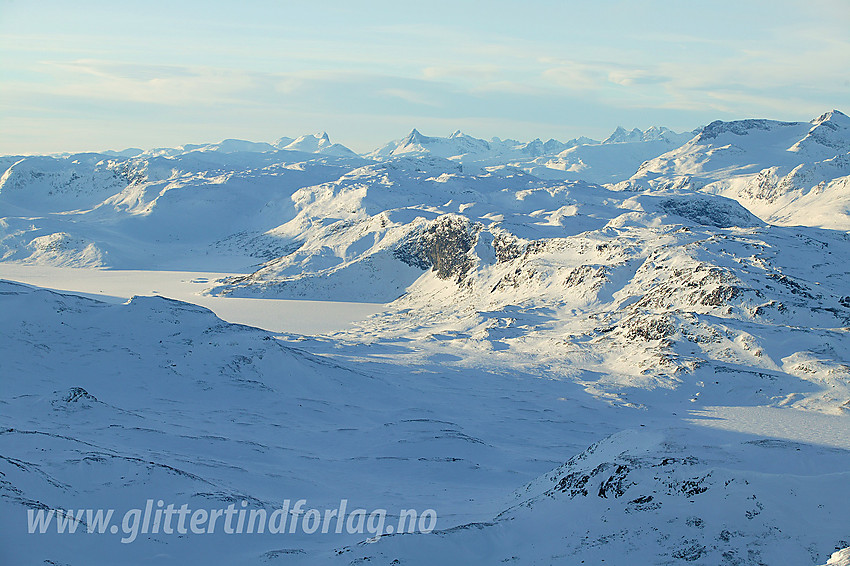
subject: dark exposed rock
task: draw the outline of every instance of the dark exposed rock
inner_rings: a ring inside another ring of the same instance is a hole
[[[779,122],[770,120],[758,119],[748,119],[728,122],[717,120],[704,127],[698,136],[697,141],[701,141],[713,139],[724,133],[730,133],[741,136],[748,135],[750,131],[757,130],[766,131],[775,126],[793,126],[797,124],[793,122]]]
[[[508,273],[500,279],[498,283],[493,288],[490,292],[493,292],[510,288],[520,288],[524,284],[534,279],[537,274],[536,270],[532,268],[523,269],[522,267],[518,267],[513,271]]]
[[[705,546],[694,540],[686,540],[680,548],[673,552],[673,557],[681,560],[690,561],[696,561],[708,552]]]
[[[591,279],[596,279],[593,286],[594,289],[599,289],[605,281],[606,269],[604,266],[597,266],[583,265],[571,270],[564,281],[565,287],[571,287],[579,285]]]
[[[629,339],[640,338],[648,341],[664,339],[674,334],[675,330],[675,326],[670,320],[665,317],[645,316],[638,316],[629,320],[625,325],[627,329],[626,337]]]
[[[813,295],[808,292],[803,286],[787,276],[783,274],[772,273],[768,275],[768,277],[780,283],[790,290],[791,293],[803,296],[808,299],[814,299]]]
[[[522,255],[523,250],[518,239],[509,235],[499,234],[494,237],[493,242],[494,251],[498,262],[502,263],[513,260]]]
[[[598,496],[602,498],[608,498],[609,493],[616,498],[622,496],[631,484],[624,482],[630,470],[628,466],[621,464],[610,477],[601,483],[598,492]]]
[[[741,292],[739,288],[735,286],[724,285],[720,285],[702,295],[702,298],[699,303],[706,306],[721,306],[726,304],[735,297],[739,296]]]
[[[474,259],[470,253],[476,241],[476,235],[481,227],[460,216],[446,215],[440,217],[417,235],[400,245],[394,252],[394,256],[405,263],[423,269],[432,268],[440,279],[455,278],[459,284],[474,264]]]
[[[83,387],[72,387],[58,398],[57,401],[68,403],[75,403],[82,400],[91,401],[98,401],[95,397],[87,392]]]
[[[756,226],[762,223],[758,219],[737,202],[729,199],[694,197],[687,198],[668,198],[660,201],[659,206],[662,210],[670,214],[674,214],[704,225],[726,228],[737,226]]]

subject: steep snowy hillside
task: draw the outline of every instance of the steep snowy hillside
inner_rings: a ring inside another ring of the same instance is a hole
[[[846,230],[850,227],[850,118],[835,109],[807,123],[748,120],[732,122],[714,122],[705,127],[695,138],[678,149],[644,163],[631,179],[620,184],[619,188],[677,187],[688,186],[736,199],[764,220],[776,224],[816,226]]]

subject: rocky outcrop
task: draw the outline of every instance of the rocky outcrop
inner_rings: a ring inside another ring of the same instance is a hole
[[[395,257],[406,264],[423,269],[431,268],[440,279],[453,279],[460,283],[475,263],[474,256],[470,253],[475,243],[477,234],[482,226],[471,223],[466,217],[445,214],[400,245],[394,252]]]

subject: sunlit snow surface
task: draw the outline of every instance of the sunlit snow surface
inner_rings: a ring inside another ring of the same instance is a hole
[[[848,118],[834,111],[807,123],[748,121],[712,124],[694,135],[617,130],[607,141],[489,142],[458,133],[439,139],[415,132],[366,156],[355,155],[322,134],[264,144],[236,140],[142,153],[0,158],[0,452],[0,561],[4,564],[603,564],[843,564],[850,546],[850,270],[847,197]],[[401,509],[436,510],[437,532],[370,537],[364,534],[145,534],[125,545],[120,534],[26,534],[28,509],[142,508],[149,499],[216,510],[232,503],[273,511],[287,500],[308,499],[308,507],[386,509],[392,525]]]

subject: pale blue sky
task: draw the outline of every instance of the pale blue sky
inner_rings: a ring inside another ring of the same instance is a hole
[[[427,135],[447,135],[457,128],[477,137],[549,138],[604,137],[618,125],[645,128],[654,124],[689,130],[715,119],[754,117],[806,120],[835,107],[850,114],[850,3],[846,0],[703,1],[579,2],[533,0],[522,3],[501,1],[357,2],[159,1],[133,2],[0,0],[0,154],[167,146],[234,138],[266,141],[326,130],[334,140],[362,152],[417,128]]]

